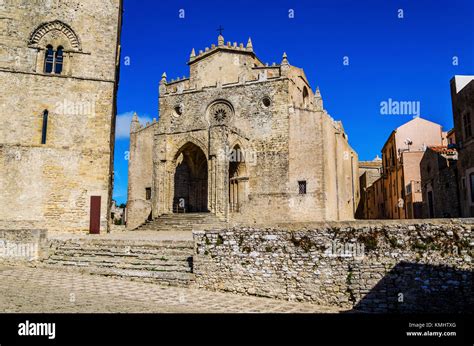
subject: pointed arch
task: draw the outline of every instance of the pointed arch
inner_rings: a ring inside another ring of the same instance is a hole
[[[207,158],[201,147],[188,140],[182,147],[180,147],[175,155],[174,163],[173,206],[173,212],[208,212],[208,165]]]
[[[171,158],[174,162],[177,159],[185,147],[186,146],[192,144],[200,148],[206,157],[207,160],[208,156],[208,150],[207,145],[206,145],[200,140],[196,138],[184,138],[178,142],[173,147],[178,148],[175,153]]]
[[[37,27],[33,32],[30,37],[29,44],[32,45],[38,45],[44,36],[48,33],[54,30],[59,31],[65,35],[69,41],[72,48],[77,50],[82,51],[81,42],[78,36],[70,26],[56,19],[55,21],[44,23]]]

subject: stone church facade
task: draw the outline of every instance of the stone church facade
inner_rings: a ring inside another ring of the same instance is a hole
[[[163,215],[175,213],[209,212],[224,222],[239,224],[322,221],[353,219],[359,196],[358,183],[358,156],[350,146],[341,123],[332,119],[323,107],[323,103],[319,90],[313,93],[303,70],[290,64],[285,53],[280,64],[266,65],[255,54],[250,38],[247,44],[225,43],[223,36],[219,36],[217,43],[197,53],[193,49],[188,63],[190,70],[190,77],[169,81],[164,73],[159,88],[159,120],[141,127],[135,115],[131,127],[127,216],[129,229],[133,229],[150,219],[156,219]]]
[[[114,134],[119,64],[119,49],[122,9],[122,0],[39,0],[35,1],[0,1],[0,124],[0,227],[37,227],[51,230],[72,231],[89,230],[92,212],[95,218],[93,222],[102,231],[107,230],[112,191]]]

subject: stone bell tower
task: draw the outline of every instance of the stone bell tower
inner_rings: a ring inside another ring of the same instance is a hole
[[[40,0],[32,1],[0,1],[0,84],[2,88],[0,95],[0,202],[0,227],[31,227],[64,231],[88,230],[91,224],[95,231],[107,231],[109,210],[111,203],[116,101],[119,73],[119,49],[122,11],[122,0]]]

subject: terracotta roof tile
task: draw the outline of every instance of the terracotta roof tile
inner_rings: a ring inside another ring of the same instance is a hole
[[[449,148],[446,146],[429,146],[429,149],[441,154],[453,155],[457,153],[456,149],[450,148]]]

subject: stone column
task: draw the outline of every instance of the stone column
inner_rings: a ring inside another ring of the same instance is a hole
[[[225,155],[221,155],[221,151],[226,148],[227,142],[227,128],[220,126],[218,127],[212,127],[209,132],[210,138],[209,142],[210,144],[210,149],[209,151],[212,164],[212,169],[211,174],[213,178],[209,190],[210,191],[209,200],[212,200],[212,207],[211,211],[217,215],[226,218],[228,213],[229,193],[228,161]]]
[[[235,183],[235,190],[236,188],[235,196],[235,200],[234,205],[235,203],[234,210],[234,211],[238,212],[240,207],[240,195],[239,186],[239,182],[238,179]]]
[[[215,157],[210,157],[208,161],[208,208],[210,212],[215,213],[215,164],[216,160]]]
[[[233,181],[230,181],[229,184],[229,201],[228,206],[229,212],[233,212],[234,204],[234,186]]]
[[[175,166],[175,162],[172,162],[168,161],[166,178],[166,184],[165,188],[166,194],[166,202],[164,207],[166,211],[166,213],[173,213],[173,209],[174,189],[174,176],[176,167]]]

